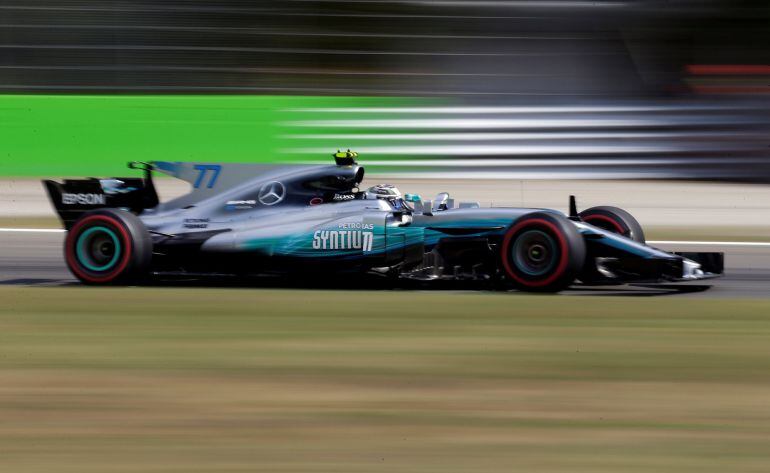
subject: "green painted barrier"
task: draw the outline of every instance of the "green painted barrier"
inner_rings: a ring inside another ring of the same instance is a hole
[[[354,109],[377,107],[399,107],[418,102],[413,99],[370,97],[231,96],[87,96],[65,95],[0,95],[0,177],[17,177],[112,175],[126,174],[126,162],[131,161],[169,160],[174,161],[252,162],[294,162],[312,160],[330,160],[330,154],[338,148],[352,147],[349,143],[322,140],[329,154],[315,157],[298,150],[296,135],[332,133],[333,129],[326,127],[314,128],[314,118],[363,116]]]

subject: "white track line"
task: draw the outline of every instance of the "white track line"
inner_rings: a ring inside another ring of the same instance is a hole
[[[770,247],[770,242],[752,242],[730,241],[687,241],[665,240],[654,240],[646,242],[649,244],[654,245],[679,245],[718,246],[733,246],[756,247]],[[62,233],[67,230],[62,229],[47,229],[25,228],[0,228],[0,232],[36,233]]]

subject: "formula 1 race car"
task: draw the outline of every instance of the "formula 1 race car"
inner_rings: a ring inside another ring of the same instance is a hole
[[[365,175],[353,152],[337,152],[335,165],[299,166],[271,166],[251,164],[213,164],[170,162],[130,163],[129,168],[142,170],[145,177],[44,181],[55,208],[68,232],[65,243],[66,266],[85,284],[125,284],[146,281],[149,276],[231,275],[240,276],[271,275],[293,276],[366,273],[417,281],[455,280],[484,281],[528,291],[559,291],[578,281],[587,285],[700,280],[723,273],[722,253],[669,253],[647,246],[641,226],[629,213],[614,207],[594,207],[578,213],[572,196],[569,216],[555,210],[531,208],[482,208],[475,202],[456,202],[445,192],[428,202],[414,194],[403,195],[392,185],[378,185],[365,190],[358,189]],[[160,204],[151,173],[162,172],[191,183],[191,193]]]

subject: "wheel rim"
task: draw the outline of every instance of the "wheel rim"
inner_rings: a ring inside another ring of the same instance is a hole
[[[85,268],[94,272],[102,272],[111,270],[116,264],[120,257],[122,248],[118,237],[112,229],[104,226],[96,226],[86,229],[82,234],[78,236],[76,244],[76,250],[78,262]]]
[[[553,238],[545,232],[538,230],[526,230],[517,236],[511,248],[511,256],[514,264],[519,271],[529,276],[537,277],[549,274],[553,269],[558,259],[558,248]]]

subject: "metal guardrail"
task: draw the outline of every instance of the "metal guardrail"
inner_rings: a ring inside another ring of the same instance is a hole
[[[613,103],[571,106],[489,106],[377,108],[327,108],[295,110],[303,119],[284,123],[288,131],[285,137],[296,146],[285,149],[285,153],[305,155],[309,160],[341,144],[357,149],[366,157],[367,164],[386,168],[390,172],[428,172],[433,176],[491,178],[690,179],[770,182],[770,113],[764,104],[728,103],[645,101],[625,104]]]

